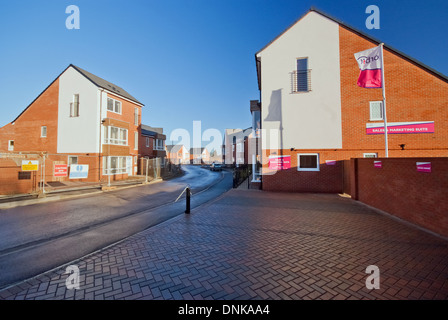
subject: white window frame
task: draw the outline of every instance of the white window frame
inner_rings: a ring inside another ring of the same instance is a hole
[[[363,153],[363,157],[366,158],[378,158],[378,154],[376,153]]]
[[[79,117],[79,104],[80,106],[79,98],[79,94],[74,94],[72,103],[70,103],[70,117]],[[77,97],[77,103],[75,98],[75,97]],[[76,105],[76,109],[75,107]]]
[[[8,151],[14,151],[14,140],[8,140]]]
[[[109,175],[124,174],[128,173],[129,175],[128,168],[128,157],[124,156],[107,156],[103,157],[103,175]],[[117,167],[112,169],[111,166],[112,158],[116,158],[117,160]],[[124,167],[122,166],[123,162],[123,158],[124,160]],[[111,172],[114,171],[116,172]]]
[[[320,171],[320,158],[319,153],[298,153],[297,156],[297,170],[300,171]],[[300,168],[300,156],[316,156],[317,158],[317,162],[316,160],[317,166],[316,168]]]
[[[134,150],[138,150],[138,133],[136,130],[134,133]]]
[[[137,107],[135,107],[134,110],[134,125],[137,126],[138,126],[138,123],[139,111]]]
[[[76,163],[72,163],[75,165],[78,165],[78,156],[71,156],[69,155],[67,159],[67,165],[70,166],[71,164],[70,158],[71,159],[76,159]]]
[[[146,137],[146,147],[150,147],[150,138],[148,137]]]
[[[127,129],[113,126],[105,126],[104,143],[105,144],[113,145],[117,145],[128,146],[128,131]],[[112,128],[114,128],[118,129],[118,138],[115,139],[111,138],[111,132]],[[122,135],[122,131],[126,131],[126,139],[121,139]]]
[[[153,145],[153,149],[156,150],[163,151],[164,149],[164,140],[162,139],[154,139]]]
[[[383,101],[371,101],[370,100],[369,105],[370,121],[377,121],[384,120],[383,103]],[[378,117],[373,116],[373,112],[372,111],[373,107],[378,105],[379,103],[380,107],[380,111],[381,115],[382,116]]]
[[[108,112],[111,112],[122,115],[122,102],[118,100],[111,97],[107,97],[106,108]],[[113,104],[112,109],[114,110],[109,109],[109,100],[112,100],[113,102]],[[118,112],[115,110],[116,106],[116,102],[120,103],[119,104],[119,112]]]
[[[41,136],[42,138],[46,138],[47,136],[47,126],[41,126]]]

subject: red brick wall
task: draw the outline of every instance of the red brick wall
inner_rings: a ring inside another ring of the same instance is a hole
[[[142,107],[120,97],[109,93],[107,96],[122,102],[122,113],[118,114],[107,110],[107,117],[110,118],[110,123],[112,124],[115,122],[112,119],[118,120],[129,124],[128,138],[129,148],[128,146],[129,153],[126,155],[138,155],[138,145],[136,146],[137,150],[135,149],[134,140],[134,132],[138,132],[139,139],[139,143],[142,138],[140,134],[141,116],[142,111]],[[134,118],[134,108],[138,108],[138,125],[135,125]],[[122,123],[121,123],[120,127],[124,127]]]
[[[308,150],[292,151],[289,149],[283,149],[282,152],[275,150],[277,155],[291,155],[291,168],[286,170],[282,170],[272,174],[263,175],[263,180],[262,189],[268,191],[303,192],[313,192],[338,193],[342,192],[343,186],[343,164],[340,160],[344,159],[344,152],[336,152],[332,150]],[[320,171],[297,171],[298,162],[297,153],[319,153],[320,167]],[[336,165],[327,165],[325,160],[336,160]],[[263,170],[267,170],[268,164],[263,165]]]
[[[39,172],[30,172],[30,180],[19,180],[18,177],[20,171],[21,173],[21,166],[16,164],[13,160],[7,159],[0,159],[0,195],[8,195],[15,194],[32,193],[33,191],[37,191],[37,183],[41,177],[38,176]]]
[[[8,152],[8,140],[14,140],[14,152],[27,151],[25,152],[46,151],[56,154],[57,148],[57,138],[58,106],[59,80],[57,79],[25,110],[15,122],[14,125],[10,123],[0,129],[0,151],[4,152]],[[42,139],[41,135],[41,126],[47,126],[47,137]]]
[[[139,146],[139,156],[142,157],[147,157],[151,158],[154,156],[153,147],[154,143],[154,139],[153,137],[149,137],[142,135],[140,135]],[[147,148],[146,143],[146,139],[149,139],[149,145]]]
[[[393,158],[371,159],[352,159],[352,197],[360,201],[444,236],[448,236],[448,158],[438,158]],[[416,162],[427,162],[432,162],[432,173],[418,172],[416,168]],[[382,168],[376,168],[372,165],[374,160],[382,160]],[[353,173],[357,168],[357,175]]]
[[[384,55],[386,91],[387,103],[387,122],[428,121],[434,121],[435,127],[435,133],[419,134],[389,134],[389,157],[403,157],[426,156],[431,157],[448,156],[448,83],[444,81],[411,62],[386,49]],[[384,155],[384,135],[366,135],[366,123],[370,122],[369,101],[382,101],[382,89],[367,89],[358,87],[356,83],[359,75],[359,69],[353,54],[374,47],[378,45],[340,26],[340,57],[343,149],[350,150],[370,149],[378,153],[380,157]],[[405,150],[401,150],[399,144],[405,144]]]

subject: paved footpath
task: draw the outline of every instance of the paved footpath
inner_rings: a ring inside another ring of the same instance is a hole
[[[377,212],[350,199],[332,194],[287,194],[238,189],[230,191],[213,202],[192,211],[190,215],[182,215],[66,265],[1,291],[0,299],[86,299],[90,300],[115,299],[254,299],[273,300],[294,299],[448,299],[448,241]],[[65,271],[69,264],[78,266],[80,271],[80,289],[67,289]],[[380,270],[380,289],[366,289],[366,268],[375,264]]]

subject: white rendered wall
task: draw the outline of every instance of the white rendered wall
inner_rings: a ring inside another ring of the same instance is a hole
[[[81,74],[70,66],[59,78],[59,92],[58,115],[58,130],[57,153],[99,153],[99,148],[100,113],[98,104],[99,98],[99,92],[98,88]],[[70,104],[73,100],[73,94],[79,94],[79,117],[70,117]]]
[[[261,60],[261,73],[262,129],[266,131],[266,138],[262,140],[262,149],[309,149],[342,148],[340,77],[339,50],[339,25],[315,12],[310,12],[292,27],[257,55]],[[308,67],[311,71],[311,92],[303,93],[291,93],[291,72],[297,69],[297,59],[308,57]],[[272,139],[269,129],[281,130],[282,134],[272,133]]]

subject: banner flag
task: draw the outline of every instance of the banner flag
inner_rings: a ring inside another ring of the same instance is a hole
[[[357,83],[358,87],[369,88],[382,88],[382,61],[381,46],[377,47],[360,52],[354,54],[355,58],[359,64],[360,74]]]

